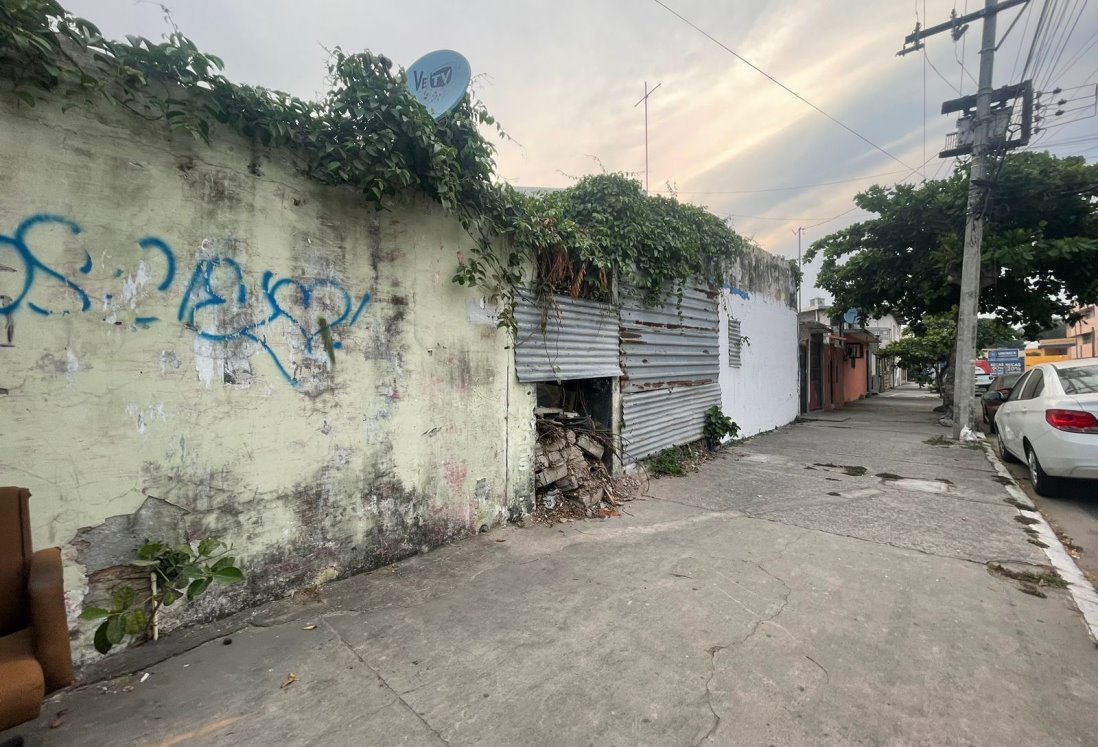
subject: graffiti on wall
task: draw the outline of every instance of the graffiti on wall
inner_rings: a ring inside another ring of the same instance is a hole
[[[113,277],[121,281],[120,292],[94,297],[85,286],[96,265],[86,250],[83,263],[72,274],[59,271],[34,250],[35,229],[51,226],[77,236],[83,231],[75,221],[59,215],[41,214],[25,218],[10,236],[0,234],[0,284],[6,273],[15,273],[12,283],[2,283],[0,295],[0,316],[4,322],[1,339],[7,347],[15,344],[16,314],[22,311],[45,317],[92,313],[93,301],[101,303],[105,321],[117,325],[117,311],[138,308],[143,288],[158,294],[181,293],[175,321],[196,335],[196,347],[229,350],[249,346],[267,353],[281,377],[296,388],[302,383],[298,374],[270,342],[280,338],[305,359],[320,361],[326,359],[322,334],[332,333],[331,348],[340,349],[339,333],[356,325],[371,301],[369,292],[356,297],[335,278],[304,278],[280,277],[270,270],[263,272],[258,291],[250,290],[243,269],[227,247],[211,241],[204,242],[190,272],[178,273],[175,252],[165,240],[150,235],[136,241],[146,259],[133,274],[115,269]],[[133,317],[133,327],[140,330],[170,321],[149,315]],[[150,277],[149,265],[160,268],[158,277]],[[46,293],[33,293],[39,286],[46,286]],[[53,302],[42,301],[47,292]]]

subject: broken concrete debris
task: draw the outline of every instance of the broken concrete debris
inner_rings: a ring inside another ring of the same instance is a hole
[[[618,493],[606,462],[612,451],[609,435],[595,430],[590,419],[555,408],[537,408],[538,441],[535,446],[535,485],[539,513],[554,512],[557,516],[544,518],[579,518],[606,515],[601,504],[611,507],[618,505]]]

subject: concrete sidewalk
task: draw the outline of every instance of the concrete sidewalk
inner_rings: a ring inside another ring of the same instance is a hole
[[[750,440],[687,478],[657,480],[622,518],[548,527],[500,529],[377,572],[325,586],[319,599],[302,597],[268,606],[207,635],[243,625],[225,646],[221,636],[137,673],[53,697],[39,721],[21,730],[30,745],[341,745],[918,744],[937,745],[1094,744],[1098,703],[1098,651],[1067,591],[1045,587],[1046,599],[1028,595],[1017,582],[989,572],[986,562],[1046,565],[1045,555],[1027,537],[982,450],[924,443],[946,432],[934,424],[933,397],[902,390]]]

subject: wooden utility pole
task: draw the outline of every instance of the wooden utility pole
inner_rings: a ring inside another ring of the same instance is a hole
[[[646,194],[649,193],[649,169],[648,146],[648,100],[652,93],[662,85],[660,82],[649,91],[646,80],[644,86],[644,95],[634,106],[634,108],[642,103],[644,104],[645,140],[645,186]]]
[[[959,306],[955,363],[953,372],[954,386],[953,435],[957,439],[965,426],[975,429],[976,404],[974,379],[981,270],[981,250],[991,166],[990,156],[994,143],[1005,143],[1005,133],[991,132],[996,120],[992,116],[994,54],[996,50],[996,22],[998,13],[1008,8],[1023,4],[1029,0],[985,0],[984,9],[962,17],[954,15],[950,22],[923,30],[917,26],[915,32],[905,39],[905,44],[915,44],[897,53],[901,55],[922,48],[922,39],[944,31],[953,31],[955,38],[963,32],[964,24],[981,18],[983,23],[978,88],[975,101],[976,112],[972,122],[973,137]]]

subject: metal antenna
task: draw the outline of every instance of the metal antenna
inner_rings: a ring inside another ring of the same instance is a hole
[[[648,145],[648,100],[651,94],[663,84],[658,82],[650,91],[645,80],[644,87],[644,95],[634,106],[634,108],[642,103],[644,104],[645,130],[645,185],[646,195],[649,191],[649,168]]]

